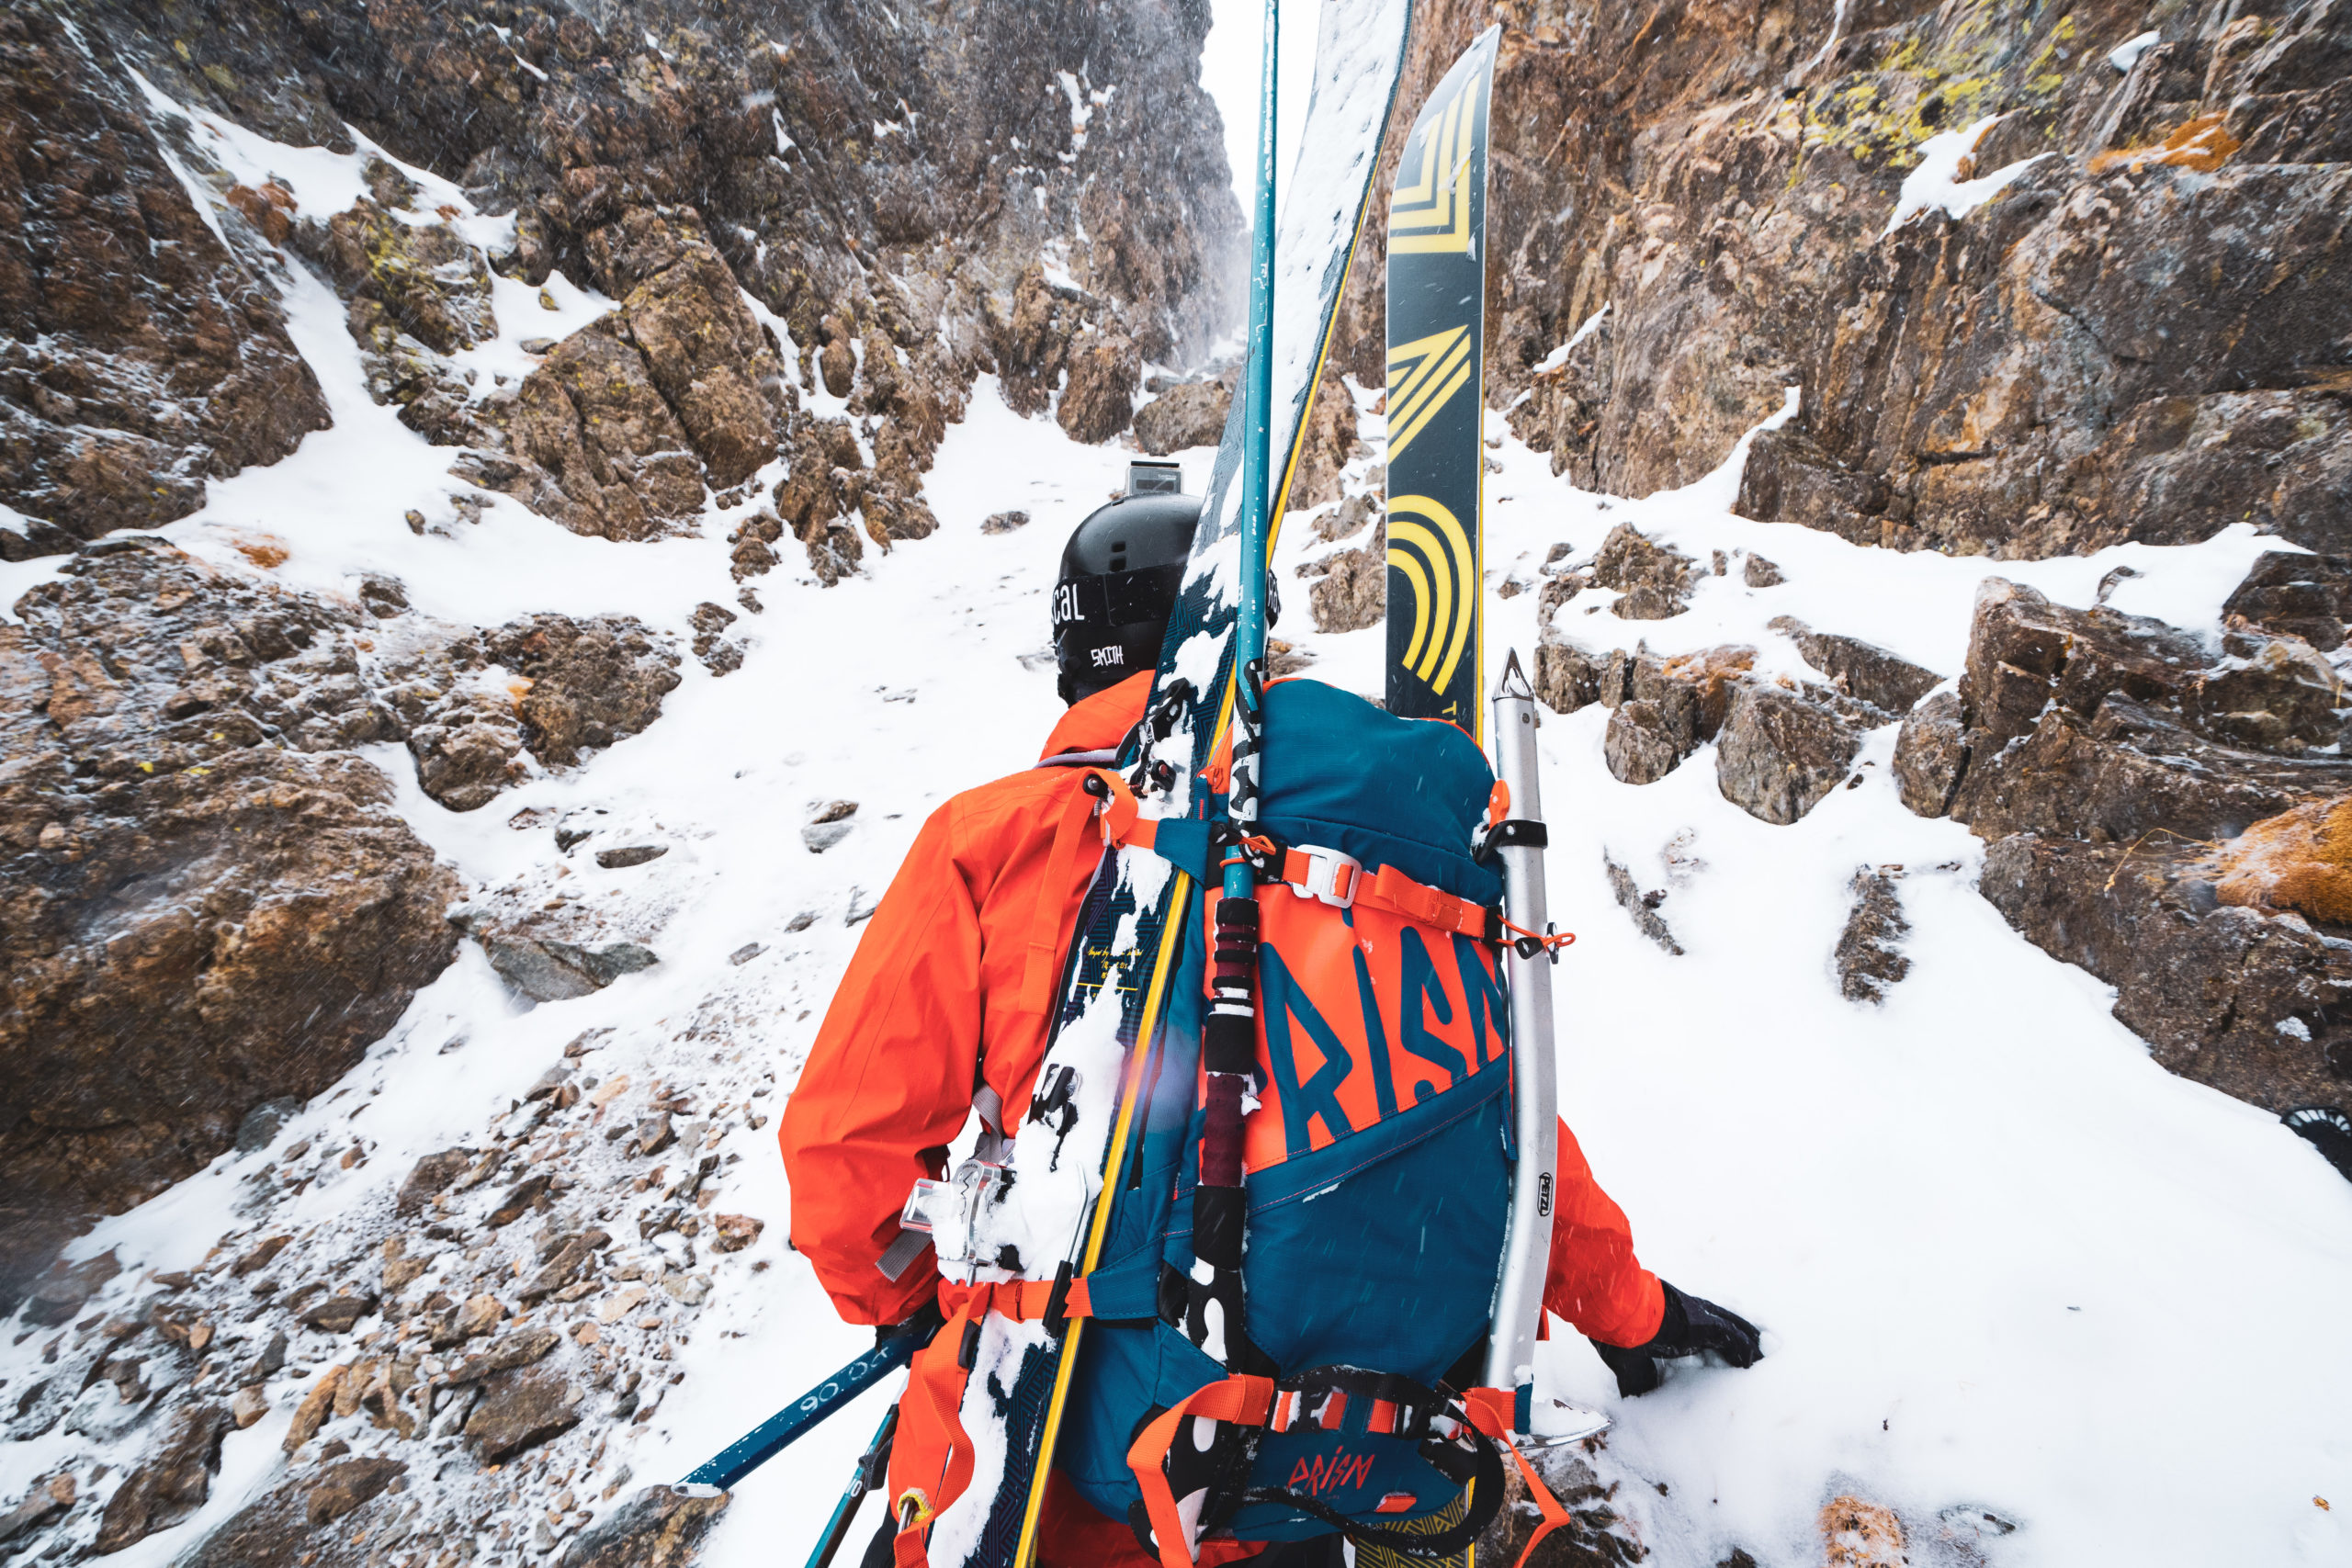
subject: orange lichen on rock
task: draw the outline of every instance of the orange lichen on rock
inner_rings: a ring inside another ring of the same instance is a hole
[[[2310,802],[2258,822],[2218,849],[2212,869],[2217,899],[2222,904],[2271,911],[2291,910],[2312,919],[2352,925],[2352,795],[2331,800]]]
[[[289,553],[282,544],[273,538],[262,536],[243,538],[237,541],[233,547],[254,565],[264,570],[271,570],[282,564],[288,558]]]
[[[1824,1540],[1826,1568],[1906,1568],[1905,1534],[1894,1511],[1851,1495],[1840,1495],[1823,1507],[1818,1521]]]
[[[2091,173],[2098,174],[2125,164],[2136,168],[2150,163],[2188,168],[2198,173],[2211,173],[2242,146],[2222,126],[2223,114],[2215,112],[2192,118],[2170,132],[2160,146],[2113,150],[2098,153],[2090,161]]]

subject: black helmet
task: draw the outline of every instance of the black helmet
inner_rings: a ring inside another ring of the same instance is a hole
[[[1079,525],[1065,547],[1052,604],[1059,694],[1072,704],[1157,665],[1167,624],[1178,597],[1202,505],[1201,499],[1169,491],[1148,491],[1131,482],[1129,493],[1092,513]]]

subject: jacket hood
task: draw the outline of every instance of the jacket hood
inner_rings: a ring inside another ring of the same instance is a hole
[[[1106,750],[1118,746],[1142,718],[1148,698],[1153,674],[1147,671],[1074,704],[1055,726],[1039,755],[1041,761],[1069,751]]]

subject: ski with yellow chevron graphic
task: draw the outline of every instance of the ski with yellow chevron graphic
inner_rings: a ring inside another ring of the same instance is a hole
[[[1472,43],[1433,91],[1413,127],[1400,159],[1387,220],[1387,353],[1386,705],[1393,714],[1447,720],[1483,744],[1483,323],[1489,107],[1499,28],[1490,28]]]

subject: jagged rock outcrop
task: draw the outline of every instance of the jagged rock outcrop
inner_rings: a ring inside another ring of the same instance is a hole
[[[344,1072],[453,955],[455,934],[443,919],[460,886],[392,811],[391,782],[346,749],[369,741],[404,741],[424,788],[454,810],[480,807],[524,773],[526,754],[558,767],[650,724],[676,680],[677,653],[628,617],[534,616],[479,634],[408,612],[396,582],[370,579],[358,603],[338,603],[204,565],[167,544],[104,540],[16,605],[21,626],[0,626],[0,829],[1,1075],[0,1170],[6,1173],[7,1293],[87,1216],[144,1198],[227,1147],[242,1118],[262,1100],[314,1095]]]
[[[2332,669],[2301,636],[2272,636],[2246,617],[2250,609],[2323,633],[2341,624],[2307,592],[2266,593],[2315,581],[2326,564],[2292,568],[2267,556],[2230,601],[2240,607],[2217,659],[2199,641],[2161,622],[2098,607],[2077,611],[1996,578],[1979,592],[1960,687],[1922,704],[1900,734],[1894,765],[1906,806],[1928,816],[1948,811],[1989,842],[1980,890],[2029,940],[2118,987],[2117,1017],[2144,1037],[2165,1066],[2274,1110],[2336,1096],[2352,1075],[2352,964],[2344,958],[2346,913],[2326,895],[2345,854],[2331,829],[2335,804],[2352,794],[2352,764],[2337,753],[2343,694]]]
[[[1800,819],[1844,780],[1860,744],[1859,733],[1830,708],[1769,683],[1745,682],[1736,688],[1718,743],[1718,783],[1723,796],[1761,820],[1785,826]]]
[[[581,531],[620,539],[656,536],[751,482],[806,420],[797,395],[822,387],[868,426],[872,469],[850,509],[877,544],[928,532],[921,478],[978,373],[996,369],[1015,406],[1040,411],[1058,393],[1072,434],[1100,441],[1124,431],[1141,361],[1183,362],[1227,323],[1238,218],[1196,64],[1206,11],[1134,5],[1080,10],[1048,27],[988,6],[894,19],[784,0],[724,11],[638,0],[588,18],[525,4],[501,6],[497,25],[408,4],[302,14],[229,0],[166,8],[127,0],[88,9],[71,35],[37,13],[11,18],[0,134],[22,149],[1,192],[34,254],[0,284],[16,350],[0,368],[0,417],[11,432],[0,498],[31,521],[0,537],[14,557],[193,511],[206,479],[282,456],[328,414],[262,279],[282,265],[315,265],[341,293],[376,396],[432,441],[465,449],[457,471]],[[179,134],[119,83],[136,67],[176,99],[290,143],[351,151],[347,121],[402,159],[459,184],[484,212],[514,215],[512,238],[486,254],[387,162],[368,166],[368,195],[342,213],[301,212],[283,186],[237,186],[191,143],[175,150],[198,188],[191,202],[158,145]],[[620,302],[612,316],[567,338],[518,386],[483,384],[449,356],[503,329],[490,304],[492,269],[539,285],[557,271]]]
[[[452,956],[454,937],[442,918],[458,885],[391,810],[392,786],[373,766],[330,749],[390,730],[352,678],[351,639],[361,614],[218,574],[167,547],[98,546],[78,572],[19,600],[20,626],[0,626],[0,1144],[7,1294],[88,1216],[151,1195],[228,1146],[240,1119],[260,1100],[317,1093],[344,1071]]]
[[[1133,426],[1138,446],[1149,455],[1161,456],[1193,447],[1216,446],[1221,438],[1232,404],[1232,389],[1218,380],[1177,384],[1135,412]]]
[[[91,59],[55,15],[13,6],[0,19],[0,217],[16,240],[0,257],[0,502],[30,522],[0,524],[0,559],[58,552],[114,528],[153,526],[197,510],[209,480],[282,457],[329,419],[322,391],[287,335],[281,308],[251,265],[223,243],[179,185],[159,131],[131,85]],[[245,231],[248,221],[232,210],[222,221]]]
[[[2052,12],[2005,0],[1842,10],[1820,0],[1725,15],[1596,9],[1569,0],[1530,0],[1506,12],[1493,97],[1487,335],[1491,402],[1581,487],[1636,495],[1695,479],[1798,386],[1797,418],[1756,440],[1736,509],[1872,543],[2027,557],[2087,550],[2123,538],[2184,543],[2247,517],[2314,548],[2338,548],[2352,513],[2352,411],[2339,340],[2352,328],[2352,261],[2335,237],[2351,188],[2352,106],[2340,86],[2352,22],[2331,0],[2159,15],[2114,0]],[[2007,186],[1959,219],[1932,205],[1892,224],[1922,142],[1996,118],[1969,151],[1964,175],[2008,175]],[[1383,377],[1385,233],[1371,224],[1355,256],[1334,357],[1368,387]],[[1464,0],[1420,6],[1400,103],[1416,104],[1494,13]],[[2162,39],[2119,72],[2106,52],[2150,27]],[[1386,188],[1409,117],[1400,116],[1378,174]],[[1533,371],[1585,328],[1566,361]]]

